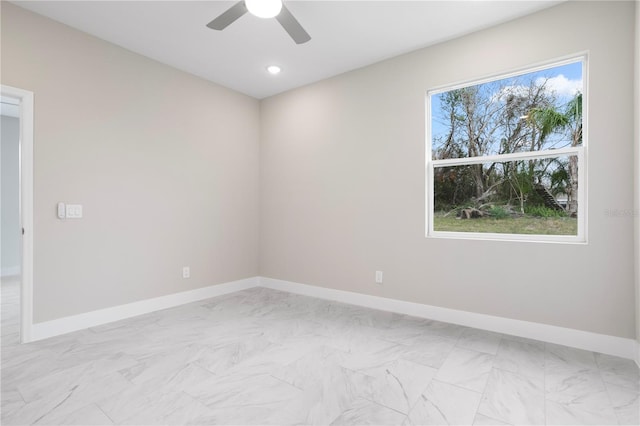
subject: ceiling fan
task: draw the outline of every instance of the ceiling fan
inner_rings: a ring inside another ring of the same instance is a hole
[[[312,39],[309,35],[282,2],[282,0],[241,0],[206,25],[213,30],[222,30],[234,22],[248,12],[261,18],[271,18],[275,17],[285,30],[298,45],[304,43]]]

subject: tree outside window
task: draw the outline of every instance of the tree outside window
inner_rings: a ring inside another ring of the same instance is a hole
[[[432,91],[428,95],[428,116],[427,203],[427,230],[429,236],[561,241],[579,242],[585,240],[584,220],[585,202],[585,144],[583,138],[583,107],[585,93],[583,79],[586,58],[582,57],[513,75]]]

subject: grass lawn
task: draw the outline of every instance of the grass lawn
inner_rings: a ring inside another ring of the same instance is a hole
[[[516,217],[511,217],[500,219],[491,218],[487,217],[474,219],[459,219],[453,214],[444,218],[443,213],[436,213],[434,220],[434,231],[468,232],[493,233],[528,234],[576,235],[577,235],[577,219],[568,217],[552,218],[547,218],[530,216]]]

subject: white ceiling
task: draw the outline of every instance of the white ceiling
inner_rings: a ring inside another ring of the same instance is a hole
[[[275,19],[261,19],[247,14],[221,32],[206,28],[206,24],[236,2],[230,1],[50,1],[12,1],[17,5],[56,20],[150,58],[260,99],[316,81],[522,16],[561,3],[554,0],[462,1],[286,1],[286,5],[311,36],[313,40],[297,46]],[[264,68],[271,64],[281,65],[283,72],[277,76],[268,75]]]

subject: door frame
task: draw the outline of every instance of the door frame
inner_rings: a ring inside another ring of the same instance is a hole
[[[19,181],[20,189],[20,219],[23,232],[22,239],[21,274],[21,286],[20,332],[20,339],[23,344],[32,341],[33,312],[33,255],[34,251],[33,238],[33,160],[34,152],[33,148],[34,142],[34,93],[26,90],[5,85],[0,86],[1,95],[18,101],[20,110],[19,118],[20,134],[19,150],[20,154],[20,177]]]

